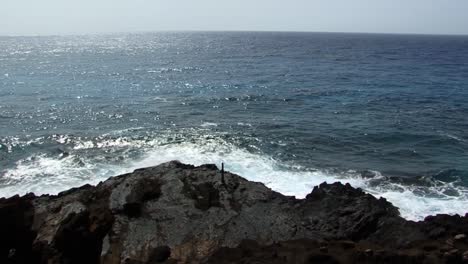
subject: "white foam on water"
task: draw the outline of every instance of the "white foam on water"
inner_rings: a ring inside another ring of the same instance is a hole
[[[177,145],[167,145],[149,152],[146,158],[133,164],[134,168],[150,166],[173,160],[178,160],[184,163],[196,165],[211,163],[219,165],[224,161],[226,170],[240,175],[249,180],[263,183],[270,188],[283,194],[303,198],[312,191],[313,187],[325,182],[331,183],[339,181],[343,183],[350,183],[353,187],[361,188],[379,198],[383,197],[399,208],[402,216],[410,220],[420,220],[429,215],[442,214],[465,214],[468,210],[468,190],[458,188],[459,196],[449,196],[442,194],[446,186],[428,188],[431,193],[438,194],[437,197],[420,196],[415,193],[420,186],[406,186],[388,182],[384,184],[375,186],[371,183],[372,179],[367,179],[352,171],[340,174],[319,170],[298,170],[289,166],[285,166],[270,157],[252,153],[234,146],[213,141],[202,146],[192,143],[185,143]]]
[[[209,122],[205,122],[200,125],[202,127],[217,127],[218,125],[217,123]]]
[[[64,158],[56,157],[48,157],[44,155],[39,155],[17,162],[15,167],[0,173],[2,181],[0,189],[0,197],[9,197],[17,194],[22,195],[32,192],[38,195],[47,194],[56,194],[67,189],[80,186],[86,184],[96,184],[112,176],[121,174],[126,172],[125,168],[103,164],[84,164],[77,163],[74,156],[69,156]]]
[[[211,163],[220,166],[222,161],[225,165],[225,169],[242,176],[249,180],[263,183],[272,189],[286,195],[292,195],[298,198],[304,198],[316,186],[323,182],[332,183],[338,181],[349,183],[355,187],[361,188],[377,197],[384,197],[399,208],[402,216],[411,220],[421,220],[426,216],[442,213],[453,214],[457,213],[464,214],[468,211],[468,192],[466,188],[442,185],[427,188],[426,192],[436,195],[425,195],[417,194],[419,186],[406,186],[382,180],[381,184],[371,184],[375,179],[362,178],[359,174],[352,171],[341,173],[335,173],[322,170],[305,169],[286,165],[266,155],[253,153],[217,138],[206,139],[202,138],[188,142],[170,143],[158,140],[147,142],[142,146],[140,141],[135,142],[136,147],[145,149],[143,157],[135,160],[127,160],[124,164],[114,165],[109,164],[103,159],[99,159],[77,162],[77,157],[71,155],[65,158],[55,157],[49,157],[42,155],[18,162],[15,167],[0,173],[2,181],[0,188],[0,196],[7,197],[17,194],[23,194],[31,192],[38,194],[53,194],[88,183],[95,184],[106,179],[111,176],[130,172],[138,168],[154,166],[173,160],[178,160],[184,163],[196,165]],[[444,194],[444,190],[449,187],[458,190],[459,196],[449,196]],[[127,140],[119,143],[125,148],[131,142]],[[116,144],[102,144],[107,147],[111,147]]]

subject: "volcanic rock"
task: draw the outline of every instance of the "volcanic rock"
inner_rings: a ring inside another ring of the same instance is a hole
[[[215,165],[190,166],[174,161],[112,178],[95,186],[86,185],[63,192],[55,196],[45,195],[38,197],[32,194],[0,199],[0,263],[163,263],[445,263],[463,263],[468,247],[466,240],[457,239],[456,234],[468,234],[468,217],[441,215],[428,217],[422,222],[407,221],[400,216],[397,208],[383,198],[378,199],[346,184],[336,183],[324,183],[314,188],[305,199],[297,199],[274,192],[261,183],[251,182],[235,174],[224,172],[224,182],[219,171]],[[458,242],[448,245],[444,242],[455,237]]]

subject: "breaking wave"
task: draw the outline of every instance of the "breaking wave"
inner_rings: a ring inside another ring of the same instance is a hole
[[[56,194],[67,189],[85,184],[96,184],[112,176],[130,172],[138,168],[153,166],[173,160],[195,165],[210,163],[219,165],[223,162],[227,170],[240,175],[252,181],[261,182],[272,189],[287,195],[293,195],[302,199],[317,185],[323,182],[333,182],[340,181],[362,189],[378,197],[384,197],[398,207],[403,217],[412,220],[421,220],[426,216],[442,213],[453,214],[465,214],[468,198],[468,189],[453,182],[445,182],[433,178],[425,179],[424,183],[411,184],[393,180],[375,171],[359,172],[351,170],[343,171],[309,168],[286,163],[269,156],[252,147],[242,147],[219,136],[175,136],[171,134],[148,137],[132,138],[121,136],[121,131],[91,139],[62,135],[21,142],[16,139],[13,146],[6,146],[11,150],[21,145],[55,143],[53,147],[54,151],[36,153],[18,161],[14,165],[0,172],[0,196],[7,197],[17,194],[32,192],[36,194]]]

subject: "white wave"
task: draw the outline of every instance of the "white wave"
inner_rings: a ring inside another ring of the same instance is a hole
[[[146,158],[133,164],[134,168],[151,166],[172,160],[178,160],[185,163],[196,165],[211,163],[219,165],[224,161],[226,170],[240,175],[251,181],[262,182],[270,188],[286,195],[292,195],[303,199],[316,186],[324,182],[332,183],[337,181],[348,183],[357,188],[361,188],[377,197],[383,197],[399,208],[402,216],[410,220],[422,220],[425,216],[437,214],[464,214],[468,211],[466,207],[468,200],[468,190],[459,190],[460,196],[455,197],[443,195],[443,190],[435,187],[429,190],[440,195],[436,197],[426,197],[415,194],[416,187],[412,187],[388,183],[381,185],[373,186],[370,179],[362,178],[356,173],[352,172],[340,174],[317,170],[295,170],[288,166],[282,166],[280,162],[266,156],[255,154],[228,144],[213,141],[201,147],[197,144],[189,143],[163,146],[148,153]]]
[[[454,135],[448,134],[446,134],[447,137],[455,140],[458,141],[464,142],[466,140],[461,139],[461,138]]]
[[[239,122],[236,124],[239,126],[245,126],[252,127],[252,124],[249,123]]]
[[[437,130],[437,132],[438,132],[440,136],[455,140],[461,142],[465,142],[465,140],[459,136],[455,135],[452,133],[447,132],[442,130]]]
[[[0,197],[9,197],[18,194],[23,195],[27,193],[32,192],[38,195],[45,194],[55,194],[73,187],[77,187],[87,183],[94,185],[114,175],[122,174],[126,172],[125,168],[103,164],[84,164],[77,162],[74,156],[69,156],[65,158],[60,158],[60,154],[57,158],[48,157],[44,155],[39,155],[23,160],[19,161],[13,169],[6,170],[1,177],[3,181],[0,190]]]
[[[202,127],[217,127],[218,125],[217,123],[209,122],[205,122],[200,125]]]
[[[316,186],[323,182],[330,183],[340,181],[362,189],[378,197],[384,197],[398,207],[403,217],[412,220],[420,220],[427,216],[441,213],[454,214],[465,214],[468,200],[468,190],[458,187],[459,196],[452,196],[444,195],[444,191],[447,186],[429,187],[426,191],[429,195],[419,195],[417,186],[406,186],[382,180],[380,184],[371,184],[375,179],[362,178],[358,173],[351,171],[344,173],[335,173],[322,170],[305,169],[286,165],[268,156],[248,151],[215,137],[213,138],[201,138],[188,142],[170,143],[161,139],[155,139],[151,141],[138,141],[132,142],[129,138],[122,141],[117,140],[111,143],[104,141],[95,146],[101,148],[111,148],[115,146],[131,146],[144,149],[143,157],[133,160],[128,160],[124,164],[112,165],[102,159],[86,160],[77,163],[77,157],[72,155],[65,158],[40,156],[18,162],[15,167],[4,172],[1,177],[3,181],[0,187],[0,196],[8,196],[30,192],[38,194],[55,194],[61,191],[87,183],[96,184],[111,176],[130,172],[138,168],[153,166],[173,160],[177,160],[189,164],[197,165],[212,163],[219,165],[223,162],[226,170],[240,175],[251,181],[261,182],[276,191],[301,198],[305,197]]]
[[[168,102],[167,98],[156,96],[157,97],[153,97],[154,102],[155,101]]]

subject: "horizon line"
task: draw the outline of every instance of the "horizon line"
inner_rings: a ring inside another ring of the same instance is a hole
[[[468,36],[468,33],[413,33],[409,32],[405,33],[399,32],[366,32],[354,31],[350,32],[334,31],[314,31],[292,30],[136,30],[134,31],[116,31],[98,32],[76,33],[69,33],[47,34],[0,34],[0,37],[39,37],[82,36],[112,35],[125,34],[138,34],[161,33],[237,33],[305,33],[328,34],[357,34],[380,35],[401,35],[424,36]]]

